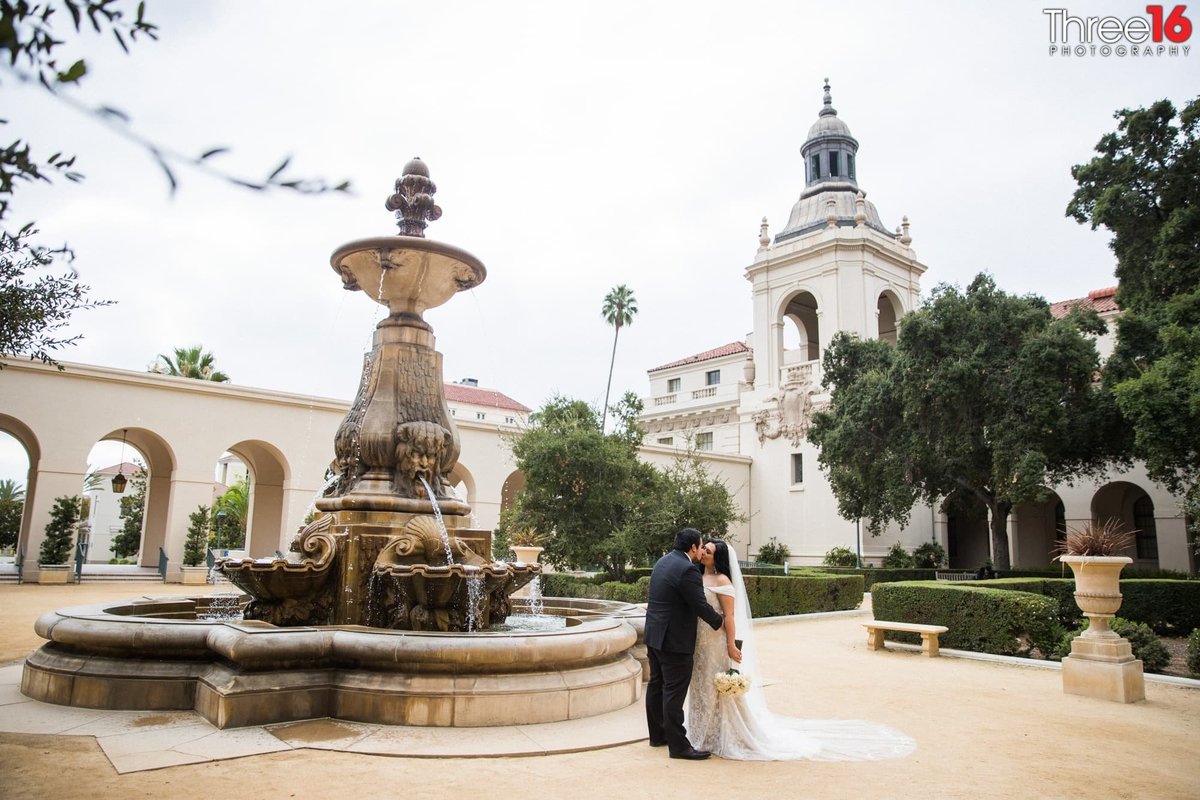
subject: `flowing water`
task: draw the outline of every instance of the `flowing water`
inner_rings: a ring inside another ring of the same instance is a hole
[[[540,616],[544,614],[544,607],[541,582],[541,575],[534,577],[528,585],[528,614],[532,616]]]
[[[467,598],[467,632],[474,632],[480,628],[480,608],[484,600],[483,591],[484,586],[483,577],[478,568],[471,565],[467,565],[468,574],[466,578]]]
[[[454,564],[450,542],[447,529],[444,522],[443,517],[432,488],[423,475],[417,475],[424,487],[431,502],[435,517],[439,530],[447,561],[447,564]]]

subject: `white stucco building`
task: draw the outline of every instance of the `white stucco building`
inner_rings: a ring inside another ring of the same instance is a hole
[[[744,272],[753,298],[752,331],[745,342],[730,342],[649,370],[650,392],[642,419],[647,443],[658,447],[687,447],[749,459],[749,523],[737,549],[751,556],[772,537],[789,547],[794,564],[818,564],[832,547],[860,548],[865,561],[877,563],[895,541],[909,550],[932,539],[946,547],[952,567],[975,569],[989,559],[989,535],[983,506],[975,513],[946,514],[941,508],[915,507],[904,530],[894,525],[876,539],[864,533],[860,544],[856,523],[840,518],[830,485],[818,466],[816,450],[806,439],[810,414],[830,400],[821,387],[821,357],[838,330],[895,343],[903,316],[920,304],[920,280],[926,269],[913,248],[907,217],[891,231],[857,181],[858,142],[834,109],[827,83],[824,104],[801,149],[807,181],[782,230],[771,239],[764,217],[757,251]],[[1016,507],[1009,516],[1010,556],[1014,567],[1047,567],[1057,530],[1089,520],[1119,517],[1139,532],[1134,565],[1195,572],[1195,558],[1188,546],[1185,523],[1175,498],[1136,468],[1126,473],[1111,472],[1102,481],[1055,487],[1046,503]],[[1088,303],[1110,322],[1118,313],[1111,288],[1053,305],[1054,314],[1065,315],[1072,304]],[[1097,343],[1102,358],[1112,353],[1112,333]]]

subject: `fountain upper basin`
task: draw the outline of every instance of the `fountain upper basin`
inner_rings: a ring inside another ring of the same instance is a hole
[[[349,242],[336,249],[331,257],[331,266],[341,277],[345,288],[351,290],[361,289],[378,302],[386,304],[393,315],[405,312],[420,317],[424,310],[442,305],[458,292],[478,286],[486,277],[486,268],[477,257],[455,246],[425,238],[405,236],[392,236],[361,239]]]

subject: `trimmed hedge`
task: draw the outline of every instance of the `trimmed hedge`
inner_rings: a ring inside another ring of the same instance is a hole
[[[857,608],[862,603],[863,583],[861,576],[808,574],[785,577],[769,576],[744,576],[753,616],[762,617],[809,613]],[[597,584],[586,579],[560,573],[543,574],[542,596],[602,599],[633,603],[647,602],[650,577],[644,574],[633,584],[614,581]]]
[[[1163,579],[1132,579],[1119,581],[1123,599],[1118,615],[1125,620],[1147,624],[1158,635],[1182,636],[1200,626],[1200,582]],[[1066,627],[1076,627],[1083,617],[1074,599],[1075,581],[1069,578],[1007,578],[984,581],[964,581],[957,585],[980,586],[1039,594],[1054,599],[1058,606],[1058,621]]]
[[[907,581],[931,581],[935,579],[937,570],[920,568],[883,568],[865,567],[861,569],[853,567],[834,567],[822,566],[820,567],[803,567],[797,569],[804,570],[814,570],[834,574],[861,575],[864,580],[864,591],[872,591],[873,584]]]
[[[854,609],[861,605],[863,597],[863,581],[861,576],[848,576],[811,574],[800,576],[777,576],[743,575],[752,613],[755,618]]]
[[[1042,653],[1050,653],[1064,635],[1064,629],[1058,620],[1059,606],[1052,598],[1025,592],[933,581],[881,583],[872,590],[875,619],[891,621],[943,625],[949,629],[939,639],[944,647],[996,654],[1027,656],[1035,648]],[[916,644],[920,640],[916,634],[885,632],[887,638]]]

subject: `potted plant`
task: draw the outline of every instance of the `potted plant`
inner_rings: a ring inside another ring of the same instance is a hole
[[[1073,641],[1070,656],[1063,659],[1063,684],[1065,692],[1121,702],[1134,702],[1145,698],[1142,662],[1134,658],[1130,643],[1111,630],[1109,623],[1120,607],[1122,599],[1119,587],[1119,573],[1133,559],[1118,554],[1130,547],[1135,540],[1135,531],[1127,531],[1119,520],[1111,518],[1103,522],[1089,522],[1077,528],[1069,527],[1055,551],[1059,561],[1070,566],[1075,577],[1075,601],[1089,621],[1088,629]]]
[[[544,545],[549,537],[531,529],[520,529],[510,531],[508,535],[509,544],[515,555],[518,562],[529,564],[536,564],[540,555],[544,550]]]
[[[1118,554],[1130,547],[1135,541],[1135,531],[1126,531],[1121,520],[1111,518],[1101,522],[1088,522],[1078,527],[1067,527],[1064,539],[1056,546],[1057,560],[1071,567],[1076,583],[1075,599],[1080,608],[1089,619],[1088,633],[1095,638],[1117,638],[1109,627],[1109,622],[1121,605],[1122,596],[1119,590],[1119,575],[1125,565],[1132,563],[1132,559]]]
[[[75,530],[80,518],[81,499],[77,496],[61,496],[55,499],[50,521],[45,528],[45,537],[41,545],[38,562],[39,571],[38,584],[64,584],[69,581],[70,573],[68,562],[72,549]]]
[[[209,536],[209,527],[210,511],[207,506],[201,505],[189,515],[190,523],[183,551],[182,582],[187,585],[205,584],[208,579],[208,569],[205,560],[205,550]]]

